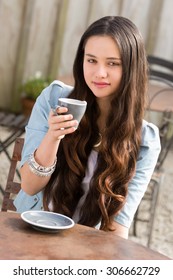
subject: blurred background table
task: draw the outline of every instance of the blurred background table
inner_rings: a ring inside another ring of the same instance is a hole
[[[157,83],[151,82],[150,82],[148,90],[149,101],[148,108],[149,110],[158,112],[171,111],[173,112],[173,87],[169,87],[165,85],[158,85]]]

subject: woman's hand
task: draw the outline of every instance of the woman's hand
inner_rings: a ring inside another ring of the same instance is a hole
[[[55,115],[51,109],[48,120],[49,126],[48,134],[56,140],[61,140],[66,135],[74,132],[76,129],[78,125],[78,121],[77,120],[73,120],[73,116],[70,114],[62,114],[65,113],[69,110],[65,107],[58,107],[57,110],[58,115]]]

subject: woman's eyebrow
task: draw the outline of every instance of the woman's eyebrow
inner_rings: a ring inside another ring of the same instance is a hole
[[[84,54],[87,56],[96,58],[96,56],[88,53]]]
[[[121,58],[115,57],[108,57],[105,59],[112,60],[121,60]],[[98,57],[92,54],[86,53],[85,55],[93,58],[97,58]]]
[[[121,60],[121,58],[115,57],[109,57],[105,59],[112,60]]]

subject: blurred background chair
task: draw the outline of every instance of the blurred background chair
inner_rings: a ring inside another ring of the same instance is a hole
[[[156,167],[146,192],[139,206],[135,215],[132,227],[132,235],[138,236],[138,226],[142,226],[144,222],[147,223],[148,236],[147,237],[147,246],[150,247],[152,239],[152,234],[154,223],[155,216],[159,194],[160,187],[164,181],[164,163],[171,148],[172,148],[173,138],[173,62],[168,61],[164,59],[152,56],[148,56],[149,70],[149,88],[148,92],[149,98],[148,106],[146,112],[146,119],[154,123],[158,126],[159,130],[161,145],[161,151],[157,163]]]
[[[0,138],[0,154],[3,153],[4,153],[10,163],[11,161],[11,155],[8,149],[15,141],[17,137],[20,137],[25,131],[25,127],[27,123],[29,117],[22,114],[17,114],[9,112],[0,111],[0,127],[3,127],[3,129],[6,129],[6,135],[4,139]],[[4,192],[4,188],[0,183],[0,190],[3,195]],[[16,171],[18,175],[19,176],[18,170]]]
[[[158,57],[150,55],[148,56],[149,70],[150,80],[155,80],[160,82],[161,81],[168,85],[173,86],[173,62],[171,62],[165,59]]]
[[[20,184],[20,180],[17,180],[15,177],[18,163],[21,159],[21,154],[24,142],[24,138],[16,138],[10,166],[9,172],[8,174],[6,186],[4,192],[3,198],[1,211],[16,211],[16,209],[14,205],[13,206],[13,201],[16,195],[20,190],[21,186]]]
[[[149,68],[149,101],[147,109],[147,116],[149,121],[155,122],[153,115],[157,113],[157,119],[159,120],[156,124],[159,128],[161,144],[162,148],[158,161],[156,168],[160,170],[168,153],[171,148],[173,140],[173,126],[172,128],[173,120],[173,115],[172,117],[173,111],[173,62],[168,61],[164,59],[153,56],[148,56]]]

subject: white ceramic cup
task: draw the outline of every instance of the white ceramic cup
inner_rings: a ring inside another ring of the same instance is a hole
[[[78,123],[80,122],[86,110],[87,104],[87,103],[88,102],[75,99],[65,98],[59,98],[58,102],[58,106],[63,107],[67,107],[68,109],[68,111],[64,114],[72,114],[74,119],[78,121]]]

